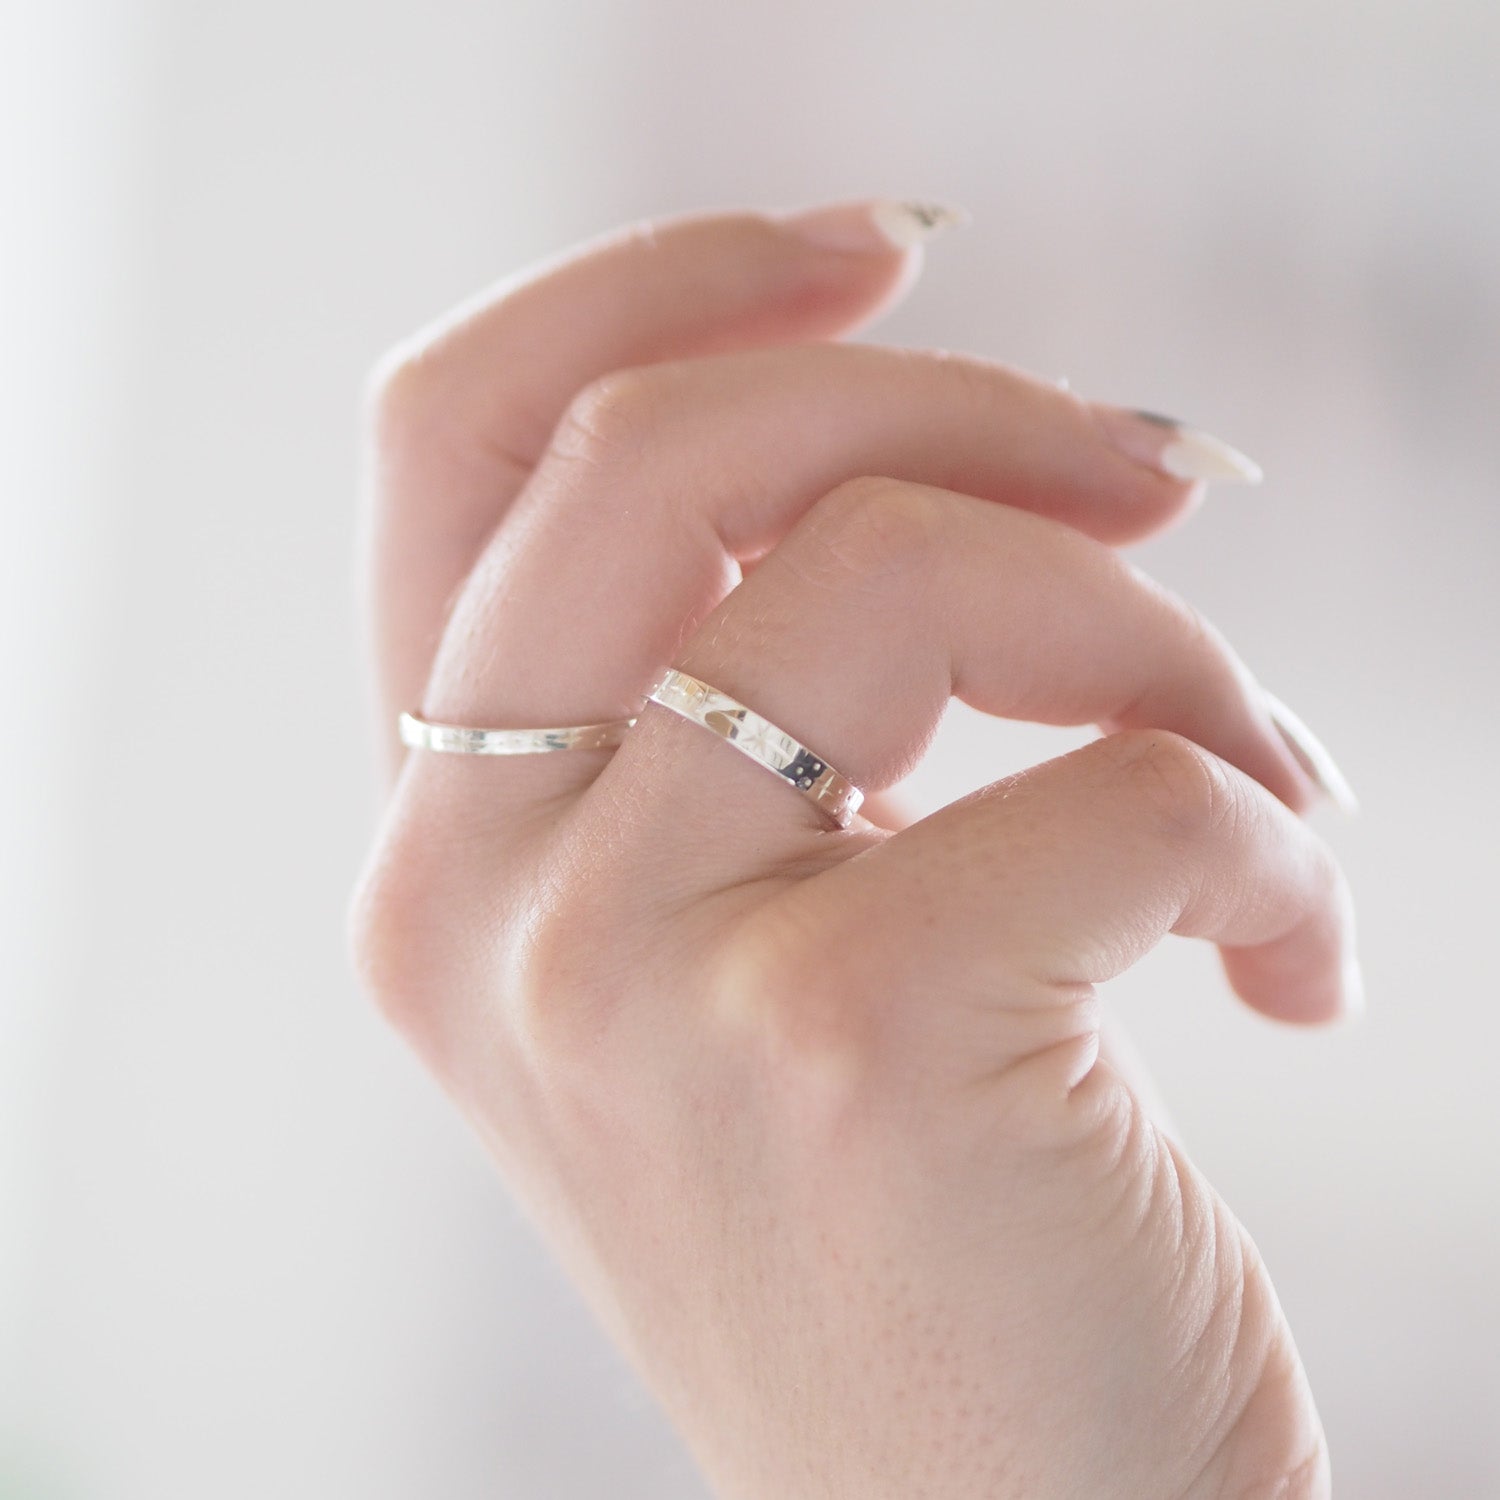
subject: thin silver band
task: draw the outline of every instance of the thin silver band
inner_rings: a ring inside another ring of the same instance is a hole
[[[841,828],[848,828],[863,800],[863,792],[809,748],[737,700],[706,683],[670,667],[661,673],[648,691],[648,699],[704,727],[802,793]]]
[[[635,719],[623,719],[587,725],[529,729],[489,729],[434,723],[404,711],[399,718],[400,739],[408,747],[447,753],[492,756],[522,755],[567,750],[612,749],[620,744]]]

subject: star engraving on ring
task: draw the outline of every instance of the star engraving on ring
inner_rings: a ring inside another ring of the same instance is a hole
[[[758,716],[750,715],[740,725],[735,736],[735,743],[780,772],[795,760],[801,748],[790,736]]]

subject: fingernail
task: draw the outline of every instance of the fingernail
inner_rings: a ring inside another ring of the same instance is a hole
[[[1325,746],[1297,715],[1273,695],[1262,690],[1272,721],[1294,757],[1307,775],[1344,814],[1353,816],[1359,811],[1359,801],[1350,784]]]
[[[962,209],[930,203],[882,199],[824,207],[787,216],[782,220],[783,226],[821,248],[858,253],[888,252],[892,249],[907,250],[931,240],[948,228],[969,222],[970,216]]]
[[[1170,418],[1153,413],[1095,404],[1092,409],[1113,445],[1130,458],[1173,478],[1195,481],[1261,482],[1262,470],[1253,460],[1218,438]]]

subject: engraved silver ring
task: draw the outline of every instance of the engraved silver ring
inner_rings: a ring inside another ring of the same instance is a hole
[[[447,753],[492,756],[509,756],[584,749],[612,749],[618,746],[635,720],[631,718],[584,725],[545,728],[515,729],[476,728],[431,722],[415,714],[403,712],[398,719],[401,742],[409,747]]]
[[[670,667],[661,673],[648,691],[648,699],[704,727],[807,797],[841,829],[849,826],[863,800],[864,793],[807,746],[743,704],[705,682]]]

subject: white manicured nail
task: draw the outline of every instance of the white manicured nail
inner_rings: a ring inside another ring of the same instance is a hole
[[[1272,720],[1296,760],[1309,777],[1343,813],[1353,817],[1359,810],[1358,799],[1350,784],[1322,742],[1294,712],[1273,695],[1262,690]]]
[[[1102,405],[1092,408],[1112,443],[1129,457],[1173,478],[1194,481],[1260,483],[1262,471],[1253,460],[1215,436],[1154,413]]]
[[[927,203],[881,199],[826,206],[784,217],[782,225],[818,247],[846,252],[889,252],[892,248],[906,250],[921,245],[949,227],[969,222],[969,216],[964,210]]]
[[[1175,436],[1162,450],[1159,461],[1164,469],[1175,477],[1191,480],[1214,481],[1237,481],[1256,485],[1263,477],[1261,468],[1246,455],[1218,438],[1199,430],[1177,425]]]
[[[924,243],[951,227],[957,227],[970,222],[970,215],[963,209],[938,204],[910,201],[878,200],[870,206],[870,217],[876,227],[895,248],[906,249]]]

